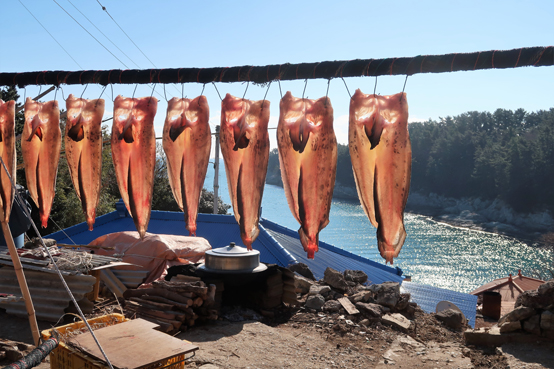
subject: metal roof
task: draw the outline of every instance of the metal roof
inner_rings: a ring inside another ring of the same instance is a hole
[[[377,284],[389,281],[402,283],[403,277],[401,277],[402,271],[398,268],[390,267],[362,257],[336,247],[319,240],[319,250],[315,255],[313,260],[307,258],[307,255],[302,246],[297,232],[266,219],[262,219],[261,223],[267,232],[271,234],[282,247],[292,254],[297,261],[307,264],[314,274],[315,277],[319,279],[323,278],[325,269],[329,266],[341,272],[347,269],[364,271],[371,282]]]
[[[507,277],[496,279],[474,290],[470,294],[474,295],[478,295],[486,291],[496,290],[500,288],[505,285],[512,284],[518,291],[523,292],[529,290],[536,290],[541,284],[545,283],[545,281],[529,277],[523,276],[520,270],[517,276],[513,277],[512,278],[511,274]]]
[[[37,318],[43,320],[57,322],[64,314],[64,310],[68,307],[71,300],[60,279],[59,275],[53,271],[41,270],[42,271],[25,269],[24,272],[31,296]],[[64,278],[76,300],[81,300],[88,292],[92,291],[96,278],[92,276],[79,274],[75,275],[64,273]],[[19,285],[14,268],[7,266],[0,267],[0,291],[7,294],[19,295],[21,294]],[[24,301],[5,302],[1,306],[5,309],[7,313],[23,317],[28,315]]]
[[[416,302],[426,313],[435,313],[437,304],[441,301],[448,301],[455,304],[463,313],[468,321],[468,325],[475,327],[477,296],[471,295],[466,293],[462,293],[436,287],[404,281],[401,287],[401,292],[407,292],[411,294],[411,301]]]

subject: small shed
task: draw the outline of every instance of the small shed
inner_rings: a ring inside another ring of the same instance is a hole
[[[512,277],[512,273],[507,277],[496,279],[474,290],[470,294],[478,296],[478,304],[482,304],[483,314],[489,316],[486,312],[496,311],[495,305],[500,305],[500,311],[498,312],[501,316],[513,310],[517,297],[525,291],[532,290],[536,290],[544,281],[539,279],[523,276],[520,269],[516,277]],[[490,296],[496,296],[496,298],[487,298]]]

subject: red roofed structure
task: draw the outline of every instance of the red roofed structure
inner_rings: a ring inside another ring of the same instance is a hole
[[[518,275],[514,277],[510,273],[508,277],[506,277],[494,280],[474,290],[470,294],[479,296],[478,304],[483,303],[483,315],[486,315],[484,311],[488,311],[492,308],[487,305],[487,300],[484,296],[485,292],[494,292],[499,293],[501,300],[501,316],[513,310],[517,297],[525,291],[538,289],[541,284],[545,283],[545,281],[529,277],[523,276],[520,269]]]

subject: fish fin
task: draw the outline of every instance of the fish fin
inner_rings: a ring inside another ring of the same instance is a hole
[[[314,259],[315,254],[318,250],[318,235],[317,233],[315,241],[309,237],[309,236],[304,230],[302,226],[298,231],[300,238],[300,240],[307,254],[308,259]],[[302,201],[299,201],[299,219],[306,219],[306,210]],[[302,172],[300,172],[298,190],[298,197],[300,200],[303,196],[302,191],[303,188],[302,183],[303,179]]]
[[[131,217],[132,217],[141,240],[144,239],[145,234],[146,230],[139,226],[138,215],[137,217],[138,211],[138,205],[134,202],[133,189],[133,183],[132,179],[131,170],[128,170],[128,179],[127,181],[128,185],[128,189],[127,191],[129,195],[129,205]],[[129,167],[131,166],[129,163]]]

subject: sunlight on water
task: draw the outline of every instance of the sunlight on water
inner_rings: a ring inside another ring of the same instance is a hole
[[[533,272],[553,269],[554,258],[551,252],[533,247],[523,242],[497,235],[453,227],[430,220],[423,216],[414,214],[405,214],[405,226],[408,235],[399,257],[394,261],[394,266],[400,267],[406,275],[412,276],[412,281],[462,292],[469,292],[482,285],[495,279],[505,277],[511,272],[514,276],[520,268],[525,276],[533,276]],[[377,249],[376,229],[372,226],[358,203],[333,199],[329,224],[320,234],[320,240],[380,263],[384,263]],[[294,230],[298,229],[299,225],[289,209],[283,188],[266,184],[262,204],[262,217]],[[220,195],[225,202],[230,204],[223,162],[219,174]],[[213,191],[213,166],[210,166],[205,183],[206,188]]]

